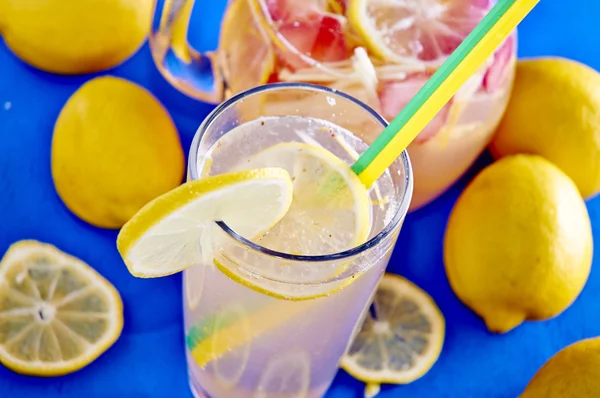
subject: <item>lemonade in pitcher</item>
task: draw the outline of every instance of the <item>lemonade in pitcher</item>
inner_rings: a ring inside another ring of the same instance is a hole
[[[368,104],[388,120],[393,119],[493,6],[494,0],[229,0],[221,25],[218,51],[204,56],[190,49],[185,38],[194,0],[168,3],[161,9],[163,17],[150,38],[156,64],[168,80],[191,96],[215,102],[239,92],[262,84],[276,82],[307,82],[331,87],[349,94]],[[418,208],[435,198],[460,177],[487,145],[506,107],[514,74],[516,54],[516,33],[509,37],[426,127],[408,149],[415,174],[415,190],[411,208]],[[214,75],[214,84],[208,89],[200,83],[201,71],[208,68]],[[277,98],[263,106],[295,108],[293,100]],[[343,126],[353,132],[360,131],[360,120],[351,120],[352,124]],[[375,139],[378,132],[360,137],[369,144]]]
[[[321,397],[332,382],[342,357],[358,328],[387,264],[410,201],[412,178],[408,158],[405,153],[394,163],[368,192],[348,167],[368,145],[332,120],[346,121],[350,115],[362,114],[370,122],[363,125],[366,133],[384,128],[384,121],[373,112],[349,97],[314,86],[292,84],[262,87],[228,102],[218,108],[201,126],[193,143],[190,155],[189,180],[238,171],[277,167],[288,171],[293,185],[293,199],[290,208],[280,221],[252,239],[240,236],[223,222],[211,227],[212,253],[203,262],[184,271],[184,310],[187,354],[191,388],[197,397]],[[248,110],[282,93],[314,106],[288,114],[268,113],[250,119]],[[311,116],[312,109],[329,108],[329,119]]]

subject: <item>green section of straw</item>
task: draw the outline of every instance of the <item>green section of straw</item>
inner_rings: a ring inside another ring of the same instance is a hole
[[[474,48],[489,32],[499,20],[518,0],[499,0],[496,4],[433,75],[403,109],[390,123],[378,137],[356,161],[351,168],[357,175],[363,172],[369,165],[422,106]]]

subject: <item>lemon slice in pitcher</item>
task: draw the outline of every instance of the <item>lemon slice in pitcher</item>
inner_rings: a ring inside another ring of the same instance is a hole
[[[62,252],[53,246],[35,241],[20,241],[11,246],[0,263],[0,362],[17,373],[41,376],[57,376],[67,374],[80,369],[93,361],[111,346],[120,335],[123,325],[123,312],[121,299],[115,288],[92,268],[78,259]]]
[[[370,389],[381,383],[402,384],[409,383],[421,377],[433,366],[441,351],[444,339],[445,325],[443,316],[429,295],[407,280],[397,275],[385,274],[378,288],[373,301],[374,314],[367,314],[361,329],[354,339],[347,354],[341,360],[340,366],[354,377],[369,384]]]
[[[349,0],[348,11],[349,21],[363,39],[371,52],[385,61],[408,64],[421,63],[439,65],[455,50],[486,14],[493,4],[493,0],[418,0]]]
[[[158,277],[175,273],[201,263],[212,264],[213,258],[212,245],[214,221],[223,221],[235,231],[243,236],[253,237],[267,231],[286,214],[292,201],[293,189],[289,174],[281,168],[265,168],[222,174],[189,182],[155,199],[143,207],[121,230],[117,239],[117,247],[129,270],[136,277]]]

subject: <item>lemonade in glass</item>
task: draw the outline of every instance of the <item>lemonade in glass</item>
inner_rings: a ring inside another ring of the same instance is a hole
[[[187,26],[194,4],[193,0],[159,3],[151,44],[156,64],[166,78],[187,94],[203,100],[217,102],[234,94],[262,84],[276,82],[308,82],[334,88],[360,99],[389,120],[393,119],[492,7],[496,0],[229,0],[222,20],[218,50],[209,54],[198,54],[186,42]],[[511,91],[516,59],[516,33],[509,37],[437,115],[408,148],[415,175],[415,187],[411,209],[416,209],[431,201],[461,176],[487,145],[505,109]],[[299,105],[288,99],[279,97],[260,106],[293,108]],[[355,118],[344,127],[353,132],[359,130],[362,120]],[[379,131],[361,137],[366,143],[372,143]],[[209,85],[205,78],[207,71],[214,75]]]
[[[283,168],[289,173],[293,186],[293,201],[285,216],[268,230],[256,237],[241,236],[223,222],[214,223],[210,229],[211,254],[200,263],[184,271],[183,298],[188,366],[191,388],[196,396],[217,398],[256,397],[322,397],[338,370],[338,363],[359,329],[380,279],[383,275],[409,205],[412,192],[412,171],[405,151],[367,191],[348,167],[368,145],[358,137],[382,131],[386,123],[377,113],[352,97],[324,87],[294,83],[284,83],[259,87],[235,96],[215,109],[199,128],[190,152],[188,180],[198,180],[212,175],[271,167]],[[278,108],[261,108],[261,104],[282,96],[310,105],[288,113],[277,113]],[[362,130],[351,132],[340,126],[358,116],[363,117]],[[325,119],[323,109],[329,109]]]

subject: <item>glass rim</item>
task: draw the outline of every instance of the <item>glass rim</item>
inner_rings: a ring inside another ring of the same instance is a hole
[[[408,213],[413,190],[413,177],[412,168],[407,150],[404,150],[399,157],[404,171],[404,190],[400,199],[400,205],[393,217],[378,233],[367,241],[355,247],[335,253],[320,255],[297,255],[281,252],[264,247],[240,235],[221,220],[215,223],[230,237],[239,243],[259,253],[291,261],[304,262],[325,262],[353,257],[371,248],[376,246],[392,233]],[[350,95],[336,89],[309,83],[295,82],[278,82],[257,86],[234,95],[215,107],[202,122],[194,135],[189,152],[188,165],[191,180],[196,180],[200,178],[198,171],[198,152],[202,138],[216,119],[226,110],[244,98],[260,93],[284,89],[297,89],[318,92],[338,96],[355,104],[371,115],[382,127],[382,131],[389,124],[383,117],[368,105]]]

